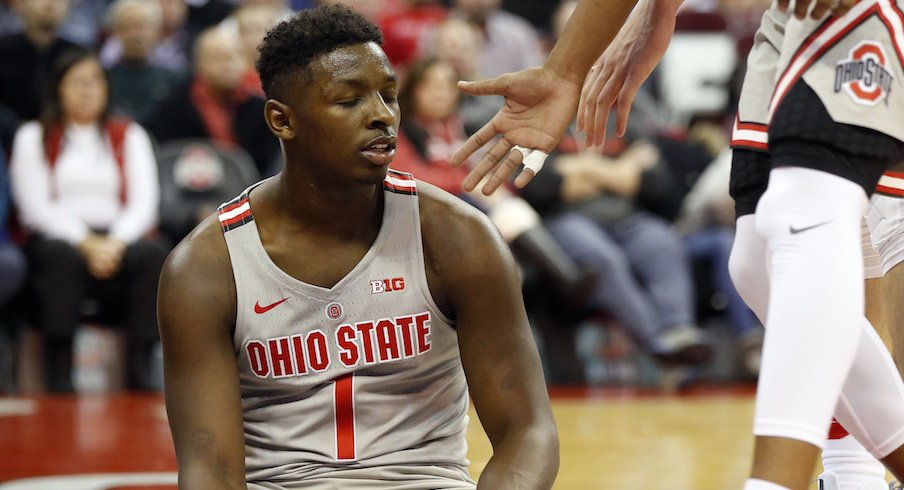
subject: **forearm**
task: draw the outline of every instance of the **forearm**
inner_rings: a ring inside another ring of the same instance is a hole
[[[594,62],[599,58],[619,32],[638,0],[581,0],[562,35],[556,44],[545,65],[558,75],[581,85]],[[675,15],[683,0],[640,0],[642,8],[653,9],[653,15]]]
[[[637,0],[582,0],[576,8],[545,64],[545,66],[560,76],[570,80],[578,85],[582,85],[587,74],[593,64],[616,36],[635,4]]]
[[[481,474],[477,490],[491,489],[495,490],[516,489],[520,490],[529,489],[551,489],[559,468],[559,441],[554,427],[535,425],[507,433],[504,439],[494,446],[494,454]]]

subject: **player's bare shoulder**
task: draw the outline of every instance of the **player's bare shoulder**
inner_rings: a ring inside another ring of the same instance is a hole
[[[425,254],[430,261],[446,257],[455,261],[487,249],[486,247],[495,248],[502,243],[497,231],[485,214],[458,198],[426,182],[417,181],[421,225],[425,249]]]
[[[516,274],[517,268],[508,247],[495,227],[481,211],[450,194],[432,185],[417,181],[420,215],[426,269],[431,290],[438,304],[442,305],[443,296],[455,289],[452,285],[463,285],[486,279],[489,274]]]
[[[217,312],[232,311],[229,316],[234,319],[235,299],[235,288],[227,245],[217,215],[212,215],[199,224],[170,254],[165,263],[161,277],[158,302],[161,320],[170,314],[177,315],[188,305],[195,308],[215,308]]]

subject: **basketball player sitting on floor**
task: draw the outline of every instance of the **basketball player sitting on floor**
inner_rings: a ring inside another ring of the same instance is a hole
[[[305,11],[271,29],[261,46],[258,68],[267,97],[265,120],[283,146],[284,172],[253,186],[201,224],[169,257],[160,283],[159,310],[165,362],[166,402],[178,460],[180,489],[332,489],[336,488],[475,489],[467,468],[465,435],[469,392],[495,452],[480,476],[480,489],[549,489],[558,468],[558,440],[537,352],[524,311],[517,269],[503,241],[481,213],[434,187],[387,168],[393,157],[399,123],[398,80],[380,46],[381,36],[376,26],[344,7],[332,6]]]

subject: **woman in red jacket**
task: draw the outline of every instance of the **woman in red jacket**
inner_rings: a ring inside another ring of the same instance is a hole
[[[100,321],[124,325],[129,335],[129,383],[131,388],[150,389],[149,352],[157,338],[156,313],[156,284],[167,250],[159,241],[148,238],[157,223],[159,195],[157,168],[151,141],[139,124],[110,116],[108,82],[95,54],[80,49],[63,54],[53,66],[42,119],[24,124],[16,134],[11,160],[12,193],[20,221],[29,235],[25,250],[30,262],[31,322],[43,331],[45,342],[45,367],[47,386],[53,391],[72,391],[72,337],[81,320],[85,298],[101,300]]]

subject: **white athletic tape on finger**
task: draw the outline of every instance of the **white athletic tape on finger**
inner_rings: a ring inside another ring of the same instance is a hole
[[[531,171],[535,175],[539,173],[548,157],[548,154],[539,150],[533,150],[523,159],[522,163],[526,169]]]
[[[519,151],[522,155],[522,161],[524,161],[528,156],[532,150],[516,145],[514,145],[511,149],[510,151]]]

